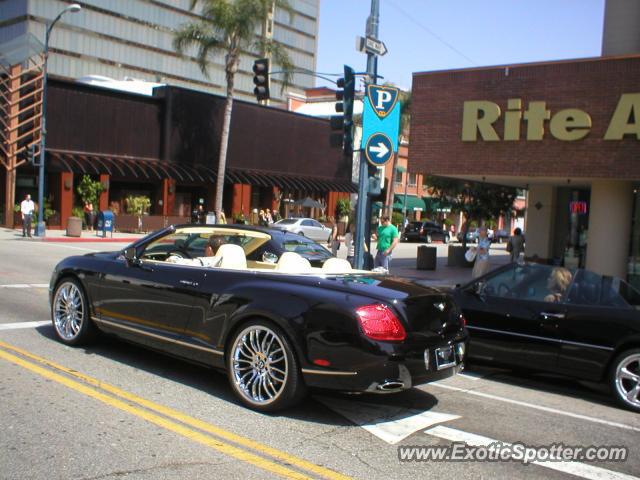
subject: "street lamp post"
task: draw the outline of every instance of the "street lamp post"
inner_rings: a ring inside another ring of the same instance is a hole
[[[39,171],[38,196],[38,220],[35,232],[36,236],[45,237],[44,206],[44,186],[45,164],[45,148],[46,126],[47,72],[49,41],[52,29],[58,20],[67,12],[77,12],[81,10],[81,5],[73,3],[62,10],[48,26],[45,34],[44,55],[43,76],[41,122],[41,135],[40,148]]]

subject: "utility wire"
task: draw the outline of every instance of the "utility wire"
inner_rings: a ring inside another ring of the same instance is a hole
[[[459,50],[445,40],[430,29],[415,19],[416,18],[402,8],[393,0],[386,0],[390,4],[404,16],[413,23],[451,50],[467,60],[474,66],[479,66],[476,62]]]

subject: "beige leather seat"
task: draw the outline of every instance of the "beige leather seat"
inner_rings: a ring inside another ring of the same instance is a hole
[[[322,271],[325,273],[347,273],[352,271],[351,264],[347,260],[338,258],[330,258],[326,260],[322,267]]]
[[[280,257],[276,265],[275,271],[286,273],[311,273],[312,268],[308,260],[294,252],[285,252]]]
[[[216,254],[217,257],[221,257],[220,268],[233,269],[247,269],[247,264],[246,257],[243,249],[239,245],[231,244],[222,244],[219,248]]]

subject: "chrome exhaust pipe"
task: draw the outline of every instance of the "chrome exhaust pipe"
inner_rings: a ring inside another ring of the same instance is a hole
[[[399,381],[385,381],[385,382],[377,386],[377,389],[382,391],[385,392],[391,392],[401,390],[404,388],[404,383]]]

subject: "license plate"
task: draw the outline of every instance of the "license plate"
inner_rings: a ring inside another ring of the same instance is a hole
[[[439,348],[435,350],[435,357],[437,370],[441,370],[447,368],[453,367],[456,363],[455,352],[453,346]]]

